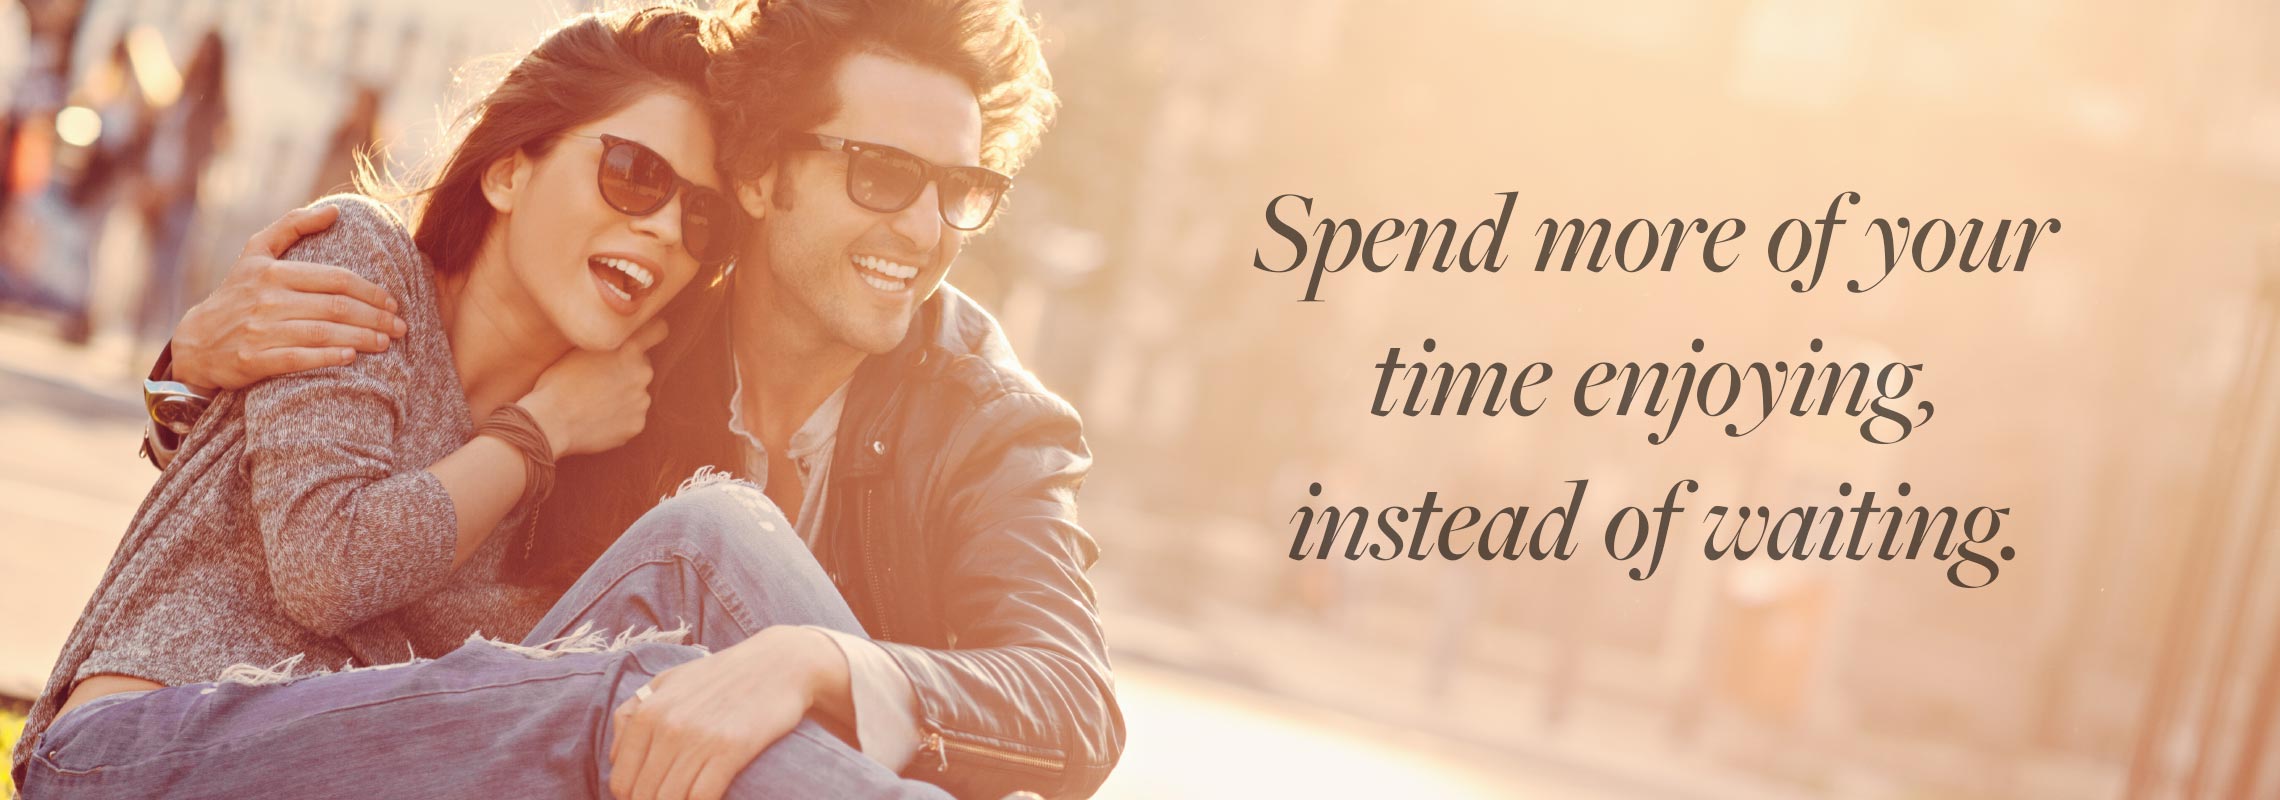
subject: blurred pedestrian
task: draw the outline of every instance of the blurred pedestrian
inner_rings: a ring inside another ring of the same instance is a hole
[[[382,92],[377,86],[359,81],[354,85],[348,107],[329,138],[324,155],[320,158],[310,193],[312,199],[343,190],[353,184],[359,171],[359,159],[368,157],[376,151]]]
[[[141,206],[150,263],[134,332],[143,339],[165,339],[182,307],[183,277],[188,258],[188,246],[197,210],[202,176],[227,136],[226,48],[218,31],[209,30],[200,40],[184,70],[182,92],[176,102],[160,111],[147,156]]]

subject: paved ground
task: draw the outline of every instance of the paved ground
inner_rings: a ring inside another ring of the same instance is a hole
[[[136,384],[127,347],[100,343],[91,351],[55,346],[37,331],[0,322],[0,694],[23,697],[37,691],[155,473],[135,455],[141,412],[131,390]],[[1565,771],[1510,768],[1508,754],[1429,738],[1189,673],[1147,653],[1118,653],[1120,693],[1131,739],[1123,763],[1101,796],[1113,798],[1292,797],[1610,797],[1631,795],[1585,775]]]
[[[136,456],[140,409],[118,386],[134,386],[110,372],[89,369],[61,348],[47,347],[18,331],[0,330],[0,694],[24,698],[44,683],[55,654],[72,627],[155,472]]]

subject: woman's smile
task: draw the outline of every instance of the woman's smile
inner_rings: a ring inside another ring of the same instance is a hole
[[[635,257],[613,254],[591,256],[587,261],[587,266],[605,305],[621,315],[631,316],[637,313],[644,302],[657,286],[659,270],[653,265]]]

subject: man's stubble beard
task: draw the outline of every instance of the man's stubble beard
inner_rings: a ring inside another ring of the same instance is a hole
[[[759,313],[780,315],[784,323],[800,327],[813,339],[868,355],[885,354],[900,344],[923,298],[918,299],[891,332],[882,331],[878,337],[869,336],[873,329],[866,311],[838,285],[840,277],[833,270],[852,269],[840,247],[805,247],[816,243],[799,235],[796,228],[786,226],[779,215],[758,222],[759,250],[764,256],[758,270],[765,283],[760,289]],[[778,210],[788,210],[788,205],[779,205]],[[789,265],[790,269],[776,269],[780,265]]]

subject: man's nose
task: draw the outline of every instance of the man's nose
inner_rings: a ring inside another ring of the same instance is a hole
[[[920,194],[910,205],[892,215],[889,224],[891,230],[916,252],[931,252],[940,241],[943,223],[939,210],[938,189],[934,182],[929,181]]]

